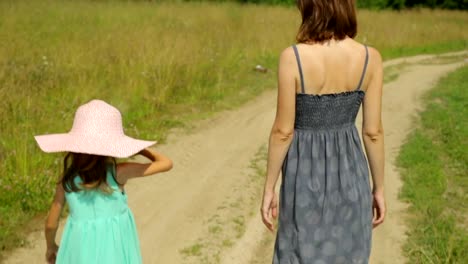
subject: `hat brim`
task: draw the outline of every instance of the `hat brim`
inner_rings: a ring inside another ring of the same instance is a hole
[[[119,136],[84,137],[84,136],[73,135],[69,133],[65,133],[61,134],[51,134],[34,136],[41,150],[48,153],[59,152],[69,152],[80,153],[121,158],[126,158],[138,153],[140,151],[157,143],[156,141],[148,141],[131,138],[125,135]]]

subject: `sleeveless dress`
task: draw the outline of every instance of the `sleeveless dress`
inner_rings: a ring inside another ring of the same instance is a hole
[[[317,95],[305,94],[303,75],[300,59],[296,46],[293,46],[300,71],[302,93],[296,95],[296,108],[295,129],[293,139],[282,167],[282,181],[280,199],[279,224],[273,260],[273,264],[331,264],[368,263],[371,245],[372,219],[372,203],[367,161],[362,150],[360,138],[355,124],[355,120],[364,97],[365,92],[360,89],[366,72],[369,56],[367,46],[364,68],[358,87],[353,91],[334,94]]]
[[[107,183],[114,190],[110,195],[96,190],[65,193],[66,200],[69,206],[70,212],[65,226],[60,245],[56,263],[79,264],[99,263],[102,264],[135,264],[142,263],[139,242],[133,215],[127,204],[127,195],[119,189],[118,185],[113,176],[115,172],[113,164],[107,171]],[[81,181],[80,177],[75,177],[75,181],[78,185]]]

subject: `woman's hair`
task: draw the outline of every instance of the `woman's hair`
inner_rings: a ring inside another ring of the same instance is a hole
[[[357,23],[355,7],[355,0],[297,0],[297,6],[301,13],[302,17],[302,22],[296,37],[297,43],[302,43],[311,41],[321,43],[333,39],[338,40],[342,40],[347,37],[354,38],[357,33]]]
[[[104,156],[100,156],[87,154],[75,153],[69,152],[64,159],[64,169],[62,178],[60,182],[66,192],[76,192],[84,190],[98,189],[106,193],[111,193],[112,191],[106,180],[107,176],[107,168],[111,162],[111,164],[115,165],[115,159]],[[82,181],[79,187],[75,182],[75,177],[80,177]]]

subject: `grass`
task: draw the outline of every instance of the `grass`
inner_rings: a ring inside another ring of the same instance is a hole
[[[468,201],[468,151],[466,147],[468,143],[468,73],[468,65],[460,69],[443,79],[426,97],[426,110],[421,113],[420,127],[415,130],[404,145],[398,158],[398,164],[403,168],[402,177],[404,184],[400,196],[411,205],[409,212],[409,231],[405,251],[409,258],[409,263],[464,263],[468,258],[468,209],[466,205]]]
[[[248,30],[253,22],[259,30],[279,35],[295,23],[280,15],[289,12],[280,8],[262,7],[268,18],[257,15],[260,8],[254,6],[244,8],[238,5],[187,4],[115,3],[63,2],[59,4],[51,1],[26,3],[22,2],[15,3],[2,1],[0,5],[0,38],[10,41],[0,43],[0,135],[0,249],[7,250],[22,243],[17,231],[33,216],[46,210],[52,197],[52,188],[60,172],[62,155],[45,155],[38,150],[32,136],[36,134],[65,131],[70,128],[76,107],[92,98],[101,98],[118,107],[123,113],[126,133],[133,136],[164,141],[164,136],[170,128],[183,125],[192,119],[202,118],[215,111],[237,106],[275,84],[274,75],[257,73],[253,69],[257,63],[270,68],[276,63],[276,54],[288,41],[269,43],[270,39],[259,38],[257,31]],[[270,24],[277,24],[277,29],[270,29]]]
[[[201,251],[203,247],[203,245],[197,243],[189,247],[185,248],[182,251],[181,249],[181,254],[188,256],[199,256],[201,255]]]
[[[381,52],[384,59],[428,53],[439,53],[452,50],[458,50],[467,49],[468,45],[468,33],[457,32],[466,21],[467,13],[466,11],[455,12],[438,10],[408,10],[399,12],[389,11],[374,11],[364,10],[359,12],[360,26],[358,40],[378,48]]]
[[[0,43],[0,178],[0,253],[22,244],[24,236],[20,231],[32,218],[45,212],[52,197],[52,190],[60,172],[62,155],[45,155],[39,151],[32,136],[36,134],[66,131],[71,125],[76,107],[93,98],[102,98],[122,110],[127,135],[163,141],[168,130],[208,116],[217,111],[238,106],[267,89],[275,87],[276,60],[282,49],[292,44],[299,21],[298,12],[293,8],[222,3],[160,3],[121,1],[11,1],[0,1],[0,39],[7,40]],[[468,33],[463,27],[468,21],[466,12],[434,11],[424,10],[412,12],[368,11],[359,11],[360,31],[359,40],[375,46],[381,50],[385,58],[428,52],[439,52],[466,49]],[[266,75],[252,70],[258,63],[271,70]]]

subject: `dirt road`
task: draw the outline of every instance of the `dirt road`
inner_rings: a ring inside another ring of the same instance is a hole
[[[157,146],[158,150],[166,154],[176,162],[172,172],[130,182],[127,187],[129,202],[137,222],[144,263],[178,264],[183,263],[212,263],[235,264],[260,263],[271,263],[271,238],[265,240],[266,233],[256,212],[261,198],[252,199],[259,187],[260,181],[254,181],[250,176],[253,172],[251,161],[260,148],[266,144],[275,112],[276,90],[266,92],[237,110],[224,112],[196,126],[190,133],[174,132],[166,145]],[[385,85],[383,113],[386,138],[386,193],[389,212],[385,224],[374,232],[371,264],[390,263],[404,263],[400,248],[404,238],[403,212],[405,205],[398,201],[397,196],[401,184],[394,160],[410,128],[420,106],[420,95],[433,86],[439,78],[463,64],[468,52],[450,54],[450,59],[434,60],[435,56],[423,56],[387,61],[386,66],[404,65],[398,79]],[[45,242],[40,231],[30,234],[28,246],[14,250],[4,263],[44,263]],[[211,238],[221,241],[219,243],[209,242]],[[236,214],[235,221],[228,220]]]

